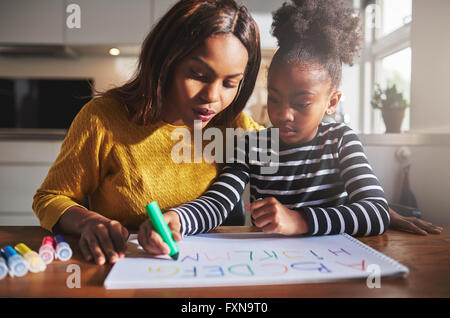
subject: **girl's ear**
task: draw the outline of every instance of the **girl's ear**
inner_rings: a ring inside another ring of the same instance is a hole
[[[331,94],[328,105],[326,109],[326,114],[328,115],[332,115],[336,110],[339,104],[339,102],[342,96],[342,92],[338,91],[335,91]]]

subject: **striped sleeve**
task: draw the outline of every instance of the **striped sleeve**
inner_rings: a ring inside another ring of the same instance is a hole
[[[302,207],[301,210],[305,212],[307,217],[310,235],[321,235],[345,233],[355,236],[365,236],[378,235],[384,233],[388,227],[390,220],[387,201],[383,190],[378,180],[374,174],[365,154],[361,143],[358,136],[347,126],[338,144],[338,162],[341,180],[344,182],[345,189],[348,195],[348,203],[334,207]]]
[[[193,235],[209,231],[223,223],[236,204],[239,202],[246,185],[249,180],[249,169],[247,152],[240,147],[234,148],[234,156],[231,160],[227,160],[227,164],[205,193],[197,199],[170,210],[179,214],[181,225],[181,234],[184,236],[189,235]],[[246,150],[246,145],[242,144]]]

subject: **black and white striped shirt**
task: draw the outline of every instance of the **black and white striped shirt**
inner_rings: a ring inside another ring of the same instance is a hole
[[[307,143],[297,147],[280,147],[277,154],[279,160],[277,173],[270,175],[262,173],[262,167],[266,164],[260,160],[259,152],[266,151],[271,137],[271,128],[265,131],[266,138],[262,137],[262,131],[255,132],[258,143],[256,147],[249,143],[249,135],[245,135],[245,161],[238,160],[237,152],[243,150],[237,148],[235,152],[236,161],[226,166],[209,188],[200,198],[173,209],[180,215],[182,235],[192,235],[208,231],[221,224],[239,201],[246,184],[250,182],[251,201],[273,196],[288,208],[305,213],[308,221],[309,235],[322,235],[344,233],[356,236],[381,235],[387,228],[390,221],[387,202],[384,192],[370,166],[358,137],[349,127],[343,124],[321,124],[314,139]],[[252,151],[256,152],[257,160],[250,160]],[[259,146],[264,142],[264,147]]]

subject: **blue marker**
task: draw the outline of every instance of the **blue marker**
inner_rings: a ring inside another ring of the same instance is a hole
[[[0,257],[0,280],[4,278],[5,278],[8,273],[8,268],[5,260],[1,255]]]
[[[28,266],[23,257],[18,254],[10,245],[4,247],[1,251],[2,256],[6,259],[9,269],[10,274],[12,277],[17,276],[17,277],[21,277],[27,274],[28,270]]]
[[[54,237],[56,248],[56,258],[57,258],[62,261],[68,261],[72,256],[72,251],[69,244],[65,241],[62,235],[58,235]]]

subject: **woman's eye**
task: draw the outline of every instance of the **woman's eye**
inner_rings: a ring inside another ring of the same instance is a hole
[[[271,103],[278,103],[279,100],[278,99],[274,97],[269,95],[268,97],[268,101]]]
[[[235,88],[239,85],[233,82],[225,81],[223,84],[224,87],[229,88]]]
[[[194,79],[202,81],[206,81],[207,80],[207,76],[204,75],[200,73],[195,71],[196,70],[191,69],[190,72],[190,76]]]

